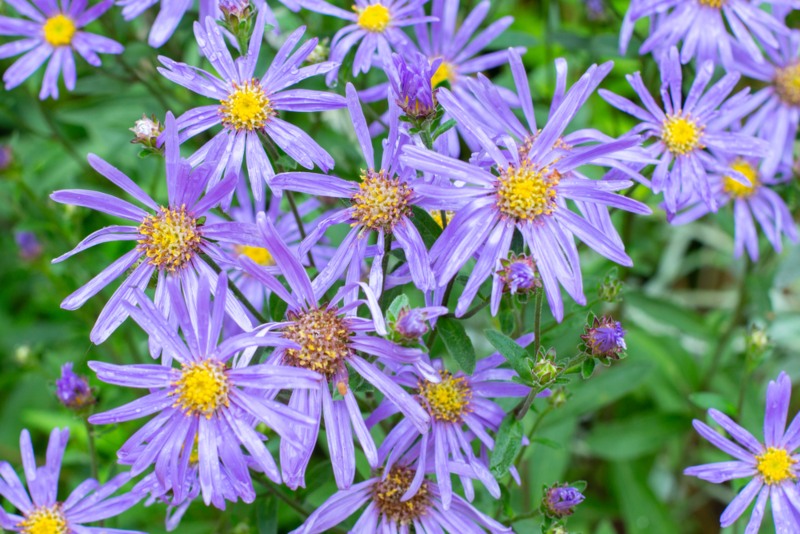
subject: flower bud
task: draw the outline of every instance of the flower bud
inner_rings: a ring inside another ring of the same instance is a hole
[[[154,115],[150,118],[143,114],[142,118],[136,121],[133,128],[128,129],[136,135],[130,143],[139,144],[149,148],[155,148],[159,136],[163,130],[163,126],[156,119]]]
[[[549,404],[555,408],[562,406],[567,402],[568,396],[566,391],[562,386],[552,392],[548,398]]]
[[[404,337],[410,339],[418,339],[429,331],[425,315],[420,309],[406,309],[401,312],[395,325],[396,331]]]
[[[250,0],[220,0],[219,7],[222,12],[223,16],[226,20],[234,19],[239,20],[249,17],[251,10]]]
[[[62,404],[71,409],[80,410],[95,403],[95,400],[86,378],[75,374],[72,370],[73,364],[70,361],[62,366],[61,371],[61,376],[56,382],[56,394]]]
[[[558,519],[572,515],[574,510],[585,498],[583,494],[577,489],[566,484],[556,484],[551,487],[546,489],[542,502],[542,512],[547,516],[551,518]]]
[[[501,268],[498,273],[503,284],[503,290],[515,294],[519,293],[523,294],[532,293],[543,286],[537,272],[534,260],[526,255],[521,255],[517,256],[512,254],[508,259],[501,260]]]
[[[585,333],[581,337],[585,344],[584,351],[588,354],[599,359],[612,360],[618,360],[626,348],[624,337],[625,331],[621,326],[621,324],[610,317],[606,316],[599,319],[595,317],[591,328],[587,324]]]
[[[329,60],[330,53],[329,38],[325,38],[320,40],[312,51],[305,60],[305,63],[310,64],[318,64]]]
[[[544,385],[551,383],[557,378],[560,371],[559,366],[555,364],[555,353],[552,349],[545,354],[540,356],[534,364],[532,370],[532,374],[539,384]]]
[[[617,270],[613,269],[611,273],[608,274],[598,288],[598,295],[602,301],[611,303],[618,302],[620,299],[619,295],[623,286],[617,275]]]
[[[434,115],[438,103],[436,97],[437,90],[433,88],[432,80],[434,73],[441,63],[441,58],[431,63],[427,57],[417,52],[411,52],[404,57],[397,54],[392,55],[391,63],[387,64],[387,73],[398,105],[410,119],[419,122]]]

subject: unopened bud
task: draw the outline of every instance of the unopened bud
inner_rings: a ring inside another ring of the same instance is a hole
[[[42,253],[42,247],[35,234],[29,231],[19,231],[14,233],[15,241],[19,249],[19,255],[23,260],[30,261],[37,259]]]
[[[559,519],[571,515],[576,507],[585,499],[584,495],[577,489],[566,484],[558,484],[546,489],[542,502],[542,512],[549,517]]]
[[[626,348],[624,337],[625,332],[620,323],[609,317],[605,316],[599,319],[595,317],[592,326],[586,325],[585,333],[581,337],[585,344],[584,351],[588,354],[596,358],[603,360],[618,360],[624,352]]]
[[[62,404],[70,409],[79,410],[83,409],[95,403],[95,400],[86,378],[73,372],[73,364],[70,361],[62,366],[61,371],[61,376],[56,382],[56,394]]]
[[[559,366],[555,364],[555,353],[552,349],[545,354],[540,356],[534,364],[532,370],[533,376],[539,384],[544,385],[549,384],[552,382],[558,377],[560,370]]]
[[[136,135],[130,143],[139,144],[152,149],[156,148],[159,135],[163,132],[163,127],[158,120],[156,120],[155,116],[149,117],[143,114],[142,118],[136,121],[133,128],[128,129]]]
[[[542,283],[537,273],[535,262],[532,258],[525,255],[516,255],[512,254],[508,259],[501,260],[501,269],[497,272],[503,284],[503,290],[512,294],[524,294],[531,293],[542,287]]]

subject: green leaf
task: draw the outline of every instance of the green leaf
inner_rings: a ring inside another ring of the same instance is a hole
[[[686,418],[662,414],[650,414],[646,415],[630,417],[624,420],[605,422],[601,425],[594,426],[591,433],[586,437],[586,442],[593,455],[603,459],[617,461],[627,461],[663,450],[664,444],[673,437],[685,431],[689,424]],[[624,435],[624,439],[619,438]]]
[[[583,361],[581,368],[581,374],[584,379],[589,379],[592,375],[594,371],[596,364],[596,360],[593,358],[589,358]]]
[[[410,306],[408,297],[404,293],[394,298],[389,307],[387,311],[387,318],[390,322],[396,320],[398,316],[400,311],[404,308],[409,308]]]
[[[288,308],[288,304],[278,297],[278,295],[274,293],[271,293],[269,299],[270,316],[273,321],[282,321]]]
[[[708,339],[710,331],[705,323],[702,316],[685,307],[681,307],[668,300],[651,297],[641,292],[631,291],[625,294],[625,299],[628,306],[635,308],[659,323],[668,325],[675,329],[683,335],[689,335],[702,339]]]
[[[514,461],[522,445],[522,437],[523,431],[521,422],[516,419],[514,414],[511,413],[506,416],[501,425],[496,436],[495,447],[492,453],[490,461],[490,469],[493,475],[498,478],[505,475]]]
[[[440,336],[449,354],[454,358],[465,373],[470,374],[474,372],[476,359],[476,355],[474,347],[463,326],[458,320],[451,318],[443,317],[438,320],[437,327]]]
[[[706,410],[713,408],[732,416],[736,415],[736,406],[730,401],[721,395],[713,392],[696,392],[689,395],[689,400],[701,409]]]
[[[531,374],[527,351],[512,339],[497,331],[491,330],[486,330],[485,334],[488,340],[509,362],[512,367],[518,374],[521,379],[526,383],[530,383],[531,379]]]
[[[268,496],[261,502],[261,506],[256,506],[256,515],[258,531],[258,534],[277,534],[278,530],[278,516],[277,499],[273,496]]]
[[[427,248],[430,248],[442,233],[442,229],[431,216],[427,211],[416,206],[412,206],[413,221],[419,232]]]
[[[625,523],[625,532],[632,534],[669,534],[685,531],[672,518],[664,505],[660,503],[648,485],[647,467],[638,465],[628,462],[610,464],[611,486],[622,513],[622,517]]]

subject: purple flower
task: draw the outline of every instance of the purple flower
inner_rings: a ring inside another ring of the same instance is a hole
[[[56,382],[56,394],[60,402],[68,408],[80,410],[95,403],[95,399],[89,386],[87,379],[74,373],[72,361],[63,365],[61,369],[61,377]]]
[[[800,32],[792,32],[788,37],[778,37],[779,46],[775,48],[765,47],[766,61],[756,62],[738,48],[733,51],[736,61],[736,70],[748,77],[767,84],[753,95],[749,108],[742,111],[753,112],[746,120],[742,132],[757,136],[768,141],[772,148],[761,165],[761,172],[767,176],[774,174],[780,165],[791,165],[794,151],[794,143],[800,121]]]
[[[416,472],[412,483],[407,489],[406,497],[413,495],[423,483],[427,472],[435,472],[438,491],[444,510],[449,509],[453,498],[451,473],[459,475],[470,502],[474,496],[471,479],[478,479],[496,499],[500,497],[500,487],[489,469],[489,460],[486,454],[475,455],[472,442],[477,437],[484,452],[494,450],[494,440],[489,433],[497,431],[506,413],[492,398],[525,397],[531,389],[512,380],[518,375],[513,370],[498,368],[506,361],[502,355],[497,353],[478,361],[473,375],[467,375],[462,372],[452,373],[445,369],[441,360],[434,360],[433,364],[440,376],[439,382],[430,382],[408,367],[398,369],[393,379],[399,384],[416,391],[416,398],[431,417],[431,431],[420,433],[407,419],[397,423],[385,438],[378,451],[379,458],[388,471],[402,458],[416,458]],[[371,426],[396,413],[398,409],[384,401],[368,419],[367,423]],[[527,345],[532,339],[532,335],[520,339],[521,345]],[[512,467],[512,473],[519,483],[517,470]]]
[[[543,510],[549,517],[558,518],[566,517],[573,514],[574,508],[584,501],[585,497],[579,490],[566,484],[558,485],[558,484],[546,489],[542,502]]]
[[[448,308],[441,306],[429,306],[421,308],[402,308],[398,313],[396,320],[393,325],[393,331],[398,334],[403,341],[411,341],[416,342],[429,331],[427,323],[430,320],[448,313]]]
[[[71,91],[75,88],[76,72],[73,49],[91,65],[97,67],[102,63],[98,54],[120,54],[124,47],[115,41],[102,36],[79,30],[106,12],[113,5],[113,0],[105,0],[87,9],[87,2],[79,0],[62,0],[60,9],[54,0],[33,0],[33,5],[27,0],[7,0],[18,13],[31,20],[17,19],[0,16],[0,35],[20,36],[25,38],[0,46],[0,60],[24,53],[3,75],[6,89],[10,90],[23,82],[46,61],[50,58],[45,72],[39,97],[43,100],[49,97],[57,99],[59,95],[58,80],[62,71],[66,88]]]
[[[523,254],[519,255],[511,253],[508,259],[500,259],[501,269],[497,272],[503,285],[503,291],[509,291],[512,295],[519,293],[524,294],[534,292],[542,287],[541,280],[537,274],[535,262],[532,258]]]
[[[719,521],[722,527],[729,527],[740,517],[756,498],[756,503],[746,529],[747,534],[758,533],[762,521],[767,501],[771,500],[774,523],[777,532],[799,532],[800,528],[796,514],[800,513],[800,493],[795,485],[800,474],[799,457],[795,452],[800,444],[800,416],[795,417],[787,429],[786,425],[791,393],[791,379],[782,371],[777,380],[769,383],[766,399],[766,410],[764,420],[764,444],[760,443],[750,433],[718,410],[710,409],[707,414],[735,439],[736,443],[732,442],[703,422],[694,419],[693,425],[699,434],[717,448],[735,458],[735,460],[702,465],[688,468],[683,473],[714,483],[722,483],[733,479],[746,478],[751,479],[725,509]]]
[[[53,429],[50,436],[45,465],[36,467],[34,452],[28,430],[23,430],[20,437],[20,451],[28,490],[7,462],[0,462],[0,494],[20,512],[10,513],[0,508],[0,527],[5,530],[24,534],[47,533],[97,532],[104,529],[83,526],[83,524],[101,521],[121,514],[141,500],[142,496],[134,492],[111,496],[131,479],[128,473],[119,474],[103,485],[90,478],[81,484],[64,500],[58,500],[57,493],[62,460],[69,437],[69,429]],[[115,530],[119,534],[142,534],[131,530]]]
[[[437,89],[433,88],[432,79],[434,74],[441,64],[442,59],[436,59],[430,63],[424,55],[412,50],[402,56],[398,54],[392,54],[391,61],[386,63],[384,69],[388,76],[396,103],[408,117],[418,121],[431,117],[436,110],[437,104],[436,95]]]
[[[380,166],[376,166],[372,142],[357,94],[351,83],[347,85],[347,103],[351,118],[367,167],[362,170],[360,182],[347,181],[334,176],[299,172],[282,173],[273,179],[272,186],[277,189],[285,189],[316,195],[349,199],[350,206],[332,213],[320,222],[315,230],[309,233],[301,248],[302,253],[317,242],[332,224],[348,223],[352,228],[340,244],[337,252],[315,280],[322,292],[330,288],[347,268],[346,284],[352,284],[360,279],[362,266],[366,257],[373,257],[368,283],[376,294],[380,294],[384,275],[382,265],[388,236],[405,252],[410,273],[416,287],[424,291],[433,287],[434,282],[426,247],[419,232],[411,221],[411,207],[424,202],[425,198],[417,190],[417,179],[414,171],[405,167],[398,161],[399,151],[410,139],[401,132],[397,106],[390,106],[389,135],[384,145]],[[368,243],[371,233],[377,233],[377,244],[372,248]]]
[[[448,90],[442,88],[439,98],[445,109],[480,141],[483,152],[473,155],[472,163],[467,163],[414,146],[406,146],[401,161],[410,167],[464,183],[463,188],[446,184],[426,184],[422,189],[436,209],[451,209],[456,214],[431,249],[430,254],[439,287],[447,284],[477,251],[479,256],[456,307],[456,315],[463,315],[488,275],[493,277],[492,310],[497,313],[504,285],[500,273],[500,261],[508,258],[514,231],[520,232],[541,277],[551,309],[558,320],[564,315],[559,284],[579,303],[585,303],[575,236],[604,256],[623,265],[632,264],[612,226],[600,224],[601,216],[591,215],[613,207],[648,215],[650,209],[638,202],[612,192],[632,186],[630,179],[589,180],[578,169],[587,164],[617,166],[614,155],[639,143],[635,135],[618,140],[602,140],[596,133],[584,130],[563,136],[568,124],[610,69],[612,65],[594,66],[565,94],[566,75],[565,64],[559,64],[559,88],[550,113],[551,119],[540,132],[535,120],[527,77],[518,53],[509,50],[511,66],[527,125],[521,123],[485,77],[474,85],[478,99],[485,107],[484,114],[495,116],[505,128],[493,131],[475,121],[473,114],[463,109]],[[568,209],[567,199],[576,202],[585,218]]]
[[[89,337],[95,343],[102,343],[129,315],[122,303],[130,300],[134,288],[146,289],[153,274],[157,275],[156,304],[163,310],[170,310],[167,286],[178,283],[196,285],[198,278],[214,282],[216,275],[210,266],[200,257],[201,252],[219,260],[222,254],[215,241],[256,244],[260,243],[251,225],[231,222],[210,223],[202,220],[210,210],[215,207],[235,189],[237,177],[232,174],[202,194],[210,179],[210,170],[206,165],[193,169],[188,162],[180,158],[178,136],[174,117],[169,112],[166,119],[165,142],[166,176],[169,201],[166,206],[157,203],[126,175],[97,156],[90,153],[88,160],[91,166],[115,185],[149,208],[150,212],[109,194],[86,190],[60,190],[50,196],[57,202],[91,208],[136,223],[129,226],[111,225],[92,233],[69,252],[53,260],[59,262],[94,245],[114,241],[136,241],[136,246],[107,267],[85,285],[66,298],[61,305],[64,309],[73,310],[78,308],[117,277],[131,271],[103,308]],[[242,328],[248,330],[252,327],[241,304],[233,299],[228,299],[228,311]]]
[[[300,348],[278,348],[269,356],[269,364],[315,370],[326,378],[316,389],[293,391],[288,405],[317,421],[316,426],[298,431],[299,440],[282,440],[280,451],[284,482],[292,489],[304,484],[304,474],[317,440],[320,418],[324,419],[330,456],[336,482],[340,488],[349,487],[353,482],[355,471],[353,432],[357,436],[370,466],[377,467],[377,450],[364,421],[355,396],[349,386],[349,369],[353,370],[376,388],[408,418],[419,432],[426,432],[430,417],[412,397],[378,368],[378,363],[396,366],[402,364],[412,365],[424,376],[438,381],[438,376],[418,349],[403,347],[384,339],[367,335],[373,331],[385,336],[386,330],[376,298],[365,284],[361,284],[366,294],[366,300],[355,300],[338,307],[344,293],[351,289],[346,286],[327,304],[319,303],[327,288],[323,289],[319,277],[312,283],[300,262],[280,238],[274,226],[264,213],[259,213],[257,222],[265,244],[290,287],[290,292],[274,277],[246,257],[240,258],[245,270],[266,285],[288,305],[285,320],[267,326],[283,337],[287,343],[296,343]],[[366,302],[372,318],[357,317],[358,307]],[[372,363],[358,353],[376,357]],[[342,397],[334,400],[332,389]]]
[[[412,25],[433,20],[419,11],[427,0],[356,0],[351,11],[342,9],[322,0],[303,0],[303,8],[352,22],[335,34],[331,42],[331,61],[340,64],[351,49],[359,43],[353,64],[353,76],[368,72],[373,64],[391,56],[392,49],[399,50],[407,46],[410,42],[401,28]],[[326,77],[328,83],[332,84],[337,77],[338,65]]]
[[[30,231],[18,231],[13,233],[16,244],[19,249],[19,254],[22,259],[28,261],[34,260],[41,256],[43,249],[35,233]]]
[[[720,206],[732,203],[735,229],[734,255],[739,258],[745,250],[753,261],[757,261],[759,256],[758,235],[754,222],[757,222],[770,243],[777,252],[782,251],[782,239],[784,235],[792,242],[798,242],[798,232],[792,215],[783,199],[771,187],[782,182],[763,172],[757,165],[756,161],[750,158],[729,158],[729,173],[715,173],[712,177],[711,191]],[[697,202],[671,220],[673,224],[684,224],[695,220],[709,213],[708,206],[701,202]],[[746,177],[750,185],[743,184],[730,171],[734,171]]]
[[[174,285],[172,303],[184,340],[164,324],[166,319],[140,289],[135,294],[139,307],[124,303],[129,315],[151,336],[157,338],[165,353],[180,364],[180,369],[168,365],[116,365],[93,361],[88,364],[101,380],[109,384],[150,390],[147,395],[120,407],[89,417],[91,424],[112,424],[155,415],[118,450],[120,463],[130,465],[134,476],[155,464],[155,473],[165,488],[171,488],[176,502],[182,502],[186,491],[192,488],[184,482],[188,468],[196,464],[200,487],[204,502],[224,509],[226,500],[251,502],[256,499],[248,469],[250,464],[276,482],[282,480],[279,471],[261,436],[254,429],[256,423],[264,423],[284,440],[297,440],[297,433],[313,424],[309,418],[295,410],[264,398],[264,390],[317,388],[322,377],[309,370],[262,364],[236,367],[228,364],[235,354],[247,348],[260,346],[285,347],[295,345],[283,337],[267,331],[245,333],[219,342],[227,297],[227,279],[223,273],[217,280],[212,304],[212,289],[204,277],[194,292],[185,292],[182,296]]]
[[[178,128],[181,132],[181,141],[195,136],[220,123],[225,128],[189,159],[193,165],[203,160],[217,166],[215,177],[230,173],[239,174],[244,159],[256,201],[264,198],[264,182],[268,182],[274,172],[259,135],[263,134],[304,167],[310,169],[316,165],[327,172],[335,165],[331,156],[306,133],[278,116],[279,111],[307,112],[335,109],[345,105],[342,97],[328,92],[286,88],[312,76],[327,72],[334,67],[334,63],[326,62],[304,67],[300,67],[318,43],[316,38],[308,40],[292,53],[305,32],[305,27],[301,27],[292,33],[281,47],[264,75],[259,79],[254,77],[264,30],[264,12],[258,14],[248,52],[234,61],[225,44],[219,27],[213,19],[205,17],[203,24],[195,22],[194,29],[198,44],[222,79],[200,69],[162,57],[158,58],[165,68],[159,67],[159,72],[170,80],[205,97],[217,100],[216,104],[191,109],[178,118]],[[224,151],[214,155],[210,149],[222,139]]]
[[[586,353],[596,358],[616,360],[620,358],[620,354],[627,349],[624,337],[626,331],[622,328],[621,323],[608,316],[599,318],[595,317],[591,327],[586,325],[586,332],[580,336],[585,345]]]
[[[622,45],[623,54],[632,30],[632,24],[641,18],[658,17],[658,23],[638,52],[644,54],[652,52],[658,56],[682,42],[680,62],[685,64],[695,58],[701,64],[710,61],[735,70],[737,66],[732,51],[735,45],[741,46],[754,61],[763,61],[757,41],[768,47],[778,47],[776,35],[787,35],[791,32],[781,21],[759,7],[760,3],[781,4],[784,0],[765,0],[761,3],[748,0],[639,0],[632,2],[627,16],[629,29],[623,32]]]
[[[459,496],[454,495],[449,510],[444,507],[440,493],[436,486],[426,479],[416,483],[418,489],[409,496],[408,491],[414,482],[414,470],[406,466],[397,465],[375,476],[348,489],[337,492],[311,514],[303,525],[291,534],[314,534],[326,532],[349,517],[366,504],[366,508],[350,532],[354,534],[372,534],[378,532],[410,532],[413,527],[414,532],[489,533],[512,533],[511,529],[506,527],[480,512]]]
[[[768,144],[749,135],[727,131],[727,127],[736,119],[737,110],[748,108],[749,90],[745,89],[724,102],[740,78],[739,73],[728,73],[706,91],[714,72],[714,65],[707,61],[698,70],[697,75],[685,100],[682,95],[682,74],[677,49],[673,47],[661,63],[662,95],[664,110],[659,107],[643,83],[641,74],[637,72],[626,77],[644,105],[640,107],[627,99],[601,89],[599,94],[610,104],[642,121],[632,132],[644,134],[655,141],[646,148],[651,157],[659,159],[652,177],[652,188],[655,193],[663,193],[668,214],[672,215],[696,195],[704,201],[713,212],[717,209],[716,197],[712,194],[708,172],[720,169],[720,164],[705,148],[717,152],[734,152],[746,157],[765,156],[769,150]],[[745,179],[736,175],[740,182],[746,183]]]

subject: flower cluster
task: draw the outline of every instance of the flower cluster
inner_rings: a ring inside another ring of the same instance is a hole
[[[35,468],[27,430],[20,443],[30,496],[10,469],[0,465],[0,491],[22,515],[0,511],[0,527],[26,533],[92,531],[79,525],[117,515],[140,500],[167,503],[167,527],[174,529],[194,500],[223,510],[230,502],[257,500],[255,483],[305,488],[313,456],[322,442],[338,492],[310,514],[295,533],[326,532],[365,507],[351,532],[511,532],[511,528],[474,507],[475,481],[497,500],[505,476],[522,483],[513,461],[528,441],[521,423],[533,403],[579,368],[591,377],[595,359],[607,365],[626,356],[625,328],[607,315],[586,323],[578,356],[566,362],[540,340],[543,300],[557,323],[586,302],[582,264],[590,256],[629,268],[633,262],[611,215],[650,216],[644,188],[663,195],[663,208],[672,224],[686,223],[732,203],[736,222],[735,253],[759,257],[755,219],[776,251],[799,235],[789,210],[774,189],[789,177],[800,112],[799,37],[778,18],[745,0],[634,1],[622,27],[625,45],[637,20],[651,17],[655,23],[641,49],[661,62],[660,106],[638,72],[627,77],[642,105],[600,88],[614,63],[593,64],[570,85],[566,60],[556,59],[553,95],[535,95],[520,47],[483,52],[512,22],[507,17],[481,27],[491,8],[480,1],[459,25],[458,0],[355,0],[350,12],[322,0],[284,0],[284,5],[348,21],[331,39],[329,58],[302,25],[276,38],[277,20],[263,0],[164,0],[148,34],[150,47],[162,47],[196,3],[200,11],[192,32],[202,60],[159,56],[159,83],[181,87],[181,107],[135,121],[133,141],[162,166],[165,180],[149,190],[98,155],[89,154],[88,165],[136,203],[107,192],[81,189],[55,190],[51,200],[128,221],[99,228],[52,262],[60,262],[97,245],[122,242],[120,256],[62,301],[62,309],[75,310],[119,280],[89,334],[92,343],[104,343],[129,317],[147,337],[151,363],[89,361],[89,367],[105,385],[142,390],[135,400],[111,408],[68,363],[55,387],[62,404],[88,416],[91,426],[145,420],[117,451],[118,463],[128,470],[88,497],[93,481],[60,502],[54,492],[67,432],[53,431],[45,468]],[[770,388],[764,446],[718,411],[709,414],[742,445],[735,445],[698,421],[698,432],[739,461],[688,469],[686,473],[717,482],[737,477],[754,478],[721,517],[725,527],[757,496],[753,522],[759,522],[767,499],[772,498],[776,524],[798,528],[794,515],[800,422],[784,433],[790,381],[783,374]],[[0,34],[24,37],[0,47],[0,58],[23,54],[3,75],[8,90],[20,84],[48,59],[40,96],[58,98],[58,77],[71,91],[77,82],[73,51],[97,67],[100,53],[120,54],[122,45],[82,29],[112,8],[112,0],[89,4],[84,0],[8,0],[21,18],[0,17]],[[596,94],[640,123],[618,138],[592,127],[576,127],[578,116]],[[545,490],[540,511],[559,529],[585,497],[576,486],[557,484]],[[486,336],[499,352],[478,359],[462,322],[485,308],[512,338],[493,330]],[[118,0],[126,21],[138,17],[157,0]],[[507,68],[514,90],[496,85],[483,71]],[[339,145],[318,132],[322,114],[338,127]],[[768,84],[754,94],[738,87],[743,75]],[[699,63],[691,83],[684,83],[689,59]],[[132,491],[112,499],[111,493],[136,478]],[[503,312],[524,310],[509,329]],[[23,254],[35,259],[42,251],[22,242]],[[357,471],[357,445],[363,455],[368,476]],[[267,60],[266,38],[281,40]],[[523,313],[530,304],[536,315],[531,325]],[[534,111],[534,97],[550,104]],[[727,70],[711,85],[719,65]]]

